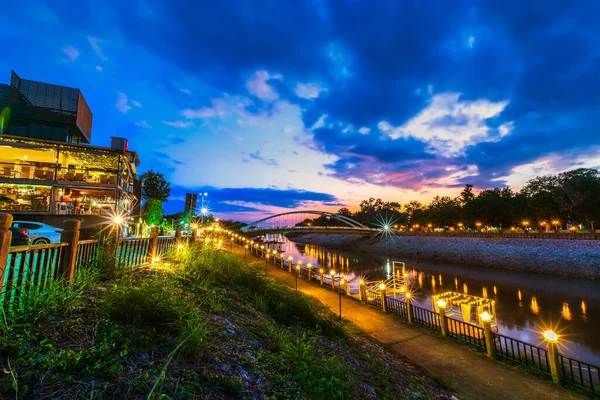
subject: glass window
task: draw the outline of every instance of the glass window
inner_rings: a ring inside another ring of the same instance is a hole
[[[47,186],[12,184],[0,184],[0,211],[30,211],[45,212],[49,211],[51,187]]]

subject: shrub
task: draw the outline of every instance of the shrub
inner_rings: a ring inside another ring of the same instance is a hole
[[[179,288],[165,280],[156,280],[152,279],[144,282],[130,281],[124,280],[117,284],[104,300],[101,306],[101,310],[107,313],[112,320],[117,322],[133,324],[139,327],[155,327],[172,330],[180,331],[176,324],[182,316],[190,313],[194,299],[187,301]]]

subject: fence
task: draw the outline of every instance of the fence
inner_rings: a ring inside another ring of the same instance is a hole
[[[58,244],[40,245],[22,247],[10,248],[3,273],[3,286],[0,295],[1,305],[7,309],[18,306],[20,296],[27,291],[43,288],[49,280],[54,280],[58,273],[59,269],[63,262],[66,250],[69,244],[63,243]]]
[[[55,280],[62,277],[72,282],[74,271],[78,268],[84,268],[97,259],[101,251],[102,243],[97,240],[79,240],[79,220],[66,220],[61,238],[61,243],[53,244],[14,247],[10,247],[12,233],[9,229],[12,224],[12,216],[8,214],[0,214],[0,306],[9,309],[18,306],[20,296],[27,291],[41,289],[51,280]],[[132,267],[150,262],[155,259],[156,255],[163,256],[169,252],[179,241],[188,239],[182,237],[179,230],[176,237],[158,237],[158,230],[153,227],[150,238],[121,239],[115,256],[117,261],[124,267]]]
[[[552,371],[551,364],[553,362],[548,350],[543,348],[492,332],[488,324],[487,330],[478,325],[472,324],[446,316],[445,311],[441,313],[418,307],[397,298],[385,295],[385,290],[379,292],[372,290],[367,290],[363,282],[360,292],[361,301],[369,305],[404,317],[410,322],[422,325],[441,332],[443,336],[448,336],[479,349],[487,351],[488,355],[506,359],[533,369],[545,375],[550,375]],[[561,381],[597,395],[600,394],[600,368],[593,365],[556,353],[555,364]],[[265,261],[288,271],[290,261],[282,262],[271,256]],[[250,252],[258,257],[265,258],[265,250],[255,247],[249,247]],[[308,273],[301,269],[300,274],[292,267],[293,273],[298,273],[299,277],[307,277]],[[314,281],[320,281],[323,286],[331,288],[331,284],[325,285],[321,275]],[[240,237],[237,244],[245,245],[244,239]],[[385,309],[382,301],[385,297]],[[548,346],[557,346],[549,342]]]

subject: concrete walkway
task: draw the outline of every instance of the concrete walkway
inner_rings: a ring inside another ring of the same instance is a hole
[[[424,327],[407,324],[395,315],[383,313],[379,310],[363,304],[352,298],[342,297],[342,317],[355,324],[374,338],[432,373],[451,380],[457,388],[457,398],[478,400],[487,399],[579,399],[583,397],[542,378],[526,372],[509,364],[487,358],[485,354],[466,345],[462,345],[449,338],[444,338]],[[319,301],[335,313],[339,313],[339,298],[336,293],[320,287],[318,283],[310,282],[299,278],[298,283],[299,290]],[[269,276],[285,282],[290,286],[295,287],[295,276],[270,264],[268,270]],[[235,246],[233,252],[243,257],[244,251],[242,247]],[[248,252],[248,262],[259,261]],[[264,272],[264,258],[259,266]]]

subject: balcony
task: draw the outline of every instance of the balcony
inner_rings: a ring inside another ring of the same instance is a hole
[[[117,182],[121,183],[121,186],[126,188],[127,179],[119,178],[116,171],[108,171],[97,169],[80,168],[71,166],[63,167],[58,167],[51,165],[43,165],[43,163],[32,163],[28,164],[10,163],[0,163],[0,178],[15,180],[27,181],[31,180],[38,181],[74,183],[77,184],[87,184],[104,185],[113,187],[117,185]]]

